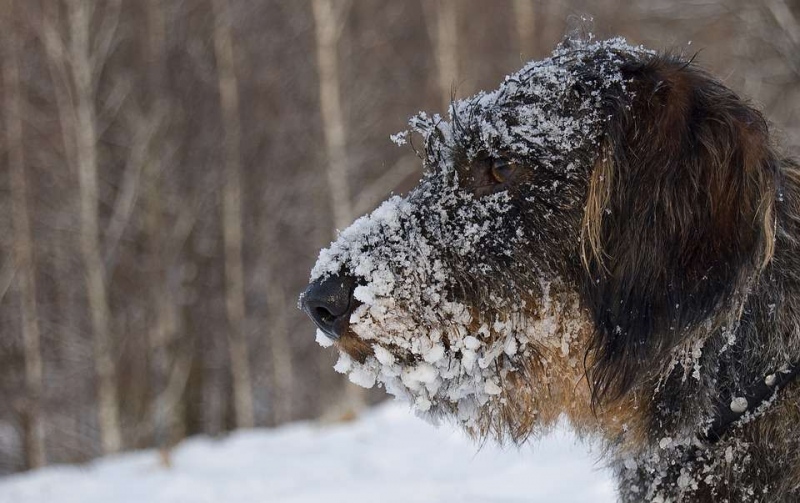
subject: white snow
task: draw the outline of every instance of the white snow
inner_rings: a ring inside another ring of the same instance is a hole
[[[0,479],[0,503],[394,503],[457,502],[462,503],[615,502],[614,486],[609,473],[593,460],[599,453],[591,454],[563,429],[538,442],[519,448],[500,448],[490,443],[478,446],[450,427],[436,428],[414,417],[407,407],[393,402],[366,413],[363,419],[353,423],[324,426],[312,423],[299,423],[272,430],[237,431],[221,441],[201,436],[184,442],[173,451],[171,469],[161,465],[157,451],[145,451],[102,459],[86,466],[56,466]]]
[[[734,397],[730,404],[730,409],[735,413],[741,413],[746,411],[748,407],[748,400],[744,397]]]
[[[333,345],[333,341],[326,335],[321,330],[317,329],[315,334],[316,342],[321,346],[325,348],[329,347]]]

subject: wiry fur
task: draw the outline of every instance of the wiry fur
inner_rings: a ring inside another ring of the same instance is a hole
[[[452,137],[440,132],[434,119],[426,123],[426,163],[432,171],[409,201],[426,201],[439,164],[453,164],[461,190],[480,196],[506,190],[507,204],[488,238],[481,238],[467,259],[440,241],[434,256],[448,267],[442,295],[467,307],[466,333],[476,333],[488,323],[481,342],[489,349],[506,335],[491,330],[492,322],[514,319],[515,331],[545,323],[549,337],[526,339],[526,348],[496,363],[502,393],[480,403],[479,418],[465,426],[474,434],[521,441],[549,427],[564,413],[580,433],[602,438],[619,478],[623,501],[797,501],[800,496],[800,385],[793,381],[711,443],[703,437],[720,404],[747,393],[748,388],[800,359],[800,168],[776,150],[762,115],[718,81],[681,57],[614,48],[601,50],[571,68],[578,80],[564,97],[562,113],[586,114],[570,97],[600,92],[596,140],[576,144],[565,156],[553,155],[547,145],[531,141],[531,149],[501,144],[477,130],[491,115],[478,105],[454,106]],[[336,342],[338,347],[359,363],[374,357],[375,341],[360,334],[357,326]],[[492,188],[485,167],[498,157],[508,158],[520,169],[508,182]],[[420,298],[395,299],[391,305],[430,330],[430,318],[414,318],[427,305]],[[356,253],[340,259],[316,277],[338,272],[359,276]],[[421,358],[405,348],[385,345],[405,367],[417,365]],[[455,324],[445,315],[440,319],[446,349],[454,354]],[[610,60],[624,79],[619,85],[598,85]],[[392,233],[384,231],[358,254],[375,254]],[[438,414],[458,414],[458,406],[442,403]],[[404,274],[401,266],[388,265],[396,276]],[[422,274],[414,280],[423,284],[431,279]],[[420,211],[419,219],[440,218]],[[568,49],[559,54],[566,62],[571,56]]]
[[[718,396],[726,404],[772,373],[800,360],[798,329],[798,175],[797,166],[774,151],[763,116],[720,83],[681,59],[662,55],[630,66],[634,96],[629,106],[617,111],[606,133],[606,141],[592,177],[584,223],[584,256],[588,275],[583,278],[582,291],[596,328],[588,350],[593,362],[587,372],[599,407],[633,395],[647,397],[635,419],[643,431],[641,440],[623,448],[625,434],[611,444],[616,456],[628,459],[617,463],[623,499],[634,501],[653,499],[699,501],[796,501],[800,469],[797,456],[797,386],[791,382],[761,416],[726,433],[718,443],[711,445],[696,442],[714,413]]]

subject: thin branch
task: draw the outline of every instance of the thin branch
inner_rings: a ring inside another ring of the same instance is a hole
[[[70,133],[75,130],[75,126],[77,119],[75,115],[75,99],[71,83],[71,78],[67,66],[69,54],[65,45],[56,27],[59,20],[58,4],[54,2],[46,2],[38,32],[45,49],[48,67],[52,82],[56,105],[58,111],[59,125],[67,165],[75,166],[76,158],[75,146]]]
[[[152,401],[148,407],[148,412],[144,415],[147,417],[154,417],[156,410],[160,410],[162,414],[167,415],[171,414],[179,403],[188,383],[191,372],[192,364],[194,357],[190,351],[179,351],[179,354],[174,359],[169,367],[171,370],[165,387]],[[135,426],[133,435],[139,439],[152,436],[155,430],[155,424],[151,421],[144,421]]]
[[[94,50],[90,57],[93,70],[93,88],[96,89],[98,82],[111,53],[119,42],[117,34],[119,25],[122,0],[105,0],[105,11],[102,16],[102,21],[97,34]]]
[[[113,119],[117,117],[119,111],[126,102],[134,87],[131,78],[126,78],[115,80],[112,88],[98,110],[97,120],[98,124],[98,136],[102,137],[113,122]]]
[[[16,269],[10,259],[1,270],[0,268],[0,304],[2,303],[5,296],[9,290],[14,281],[16,274]]]
[[[767,7],[775,21],[782,30],[793,45],[797,48],[800,44],[800,23],[784,0],[768,0],[766,3]]]
[[[125,166],[122,184],[107,231],[105,261],[107,273],[110,276],[116,264],[118,246],[125,229],[129,222],[135,206],[140,186],[140,177],[144,166],[148,162],[152,140],[159,130],[164,118],[162,112],[158,111],[155,116],[147,118],[137,117],[133,120],[134,140],[133,145]]]

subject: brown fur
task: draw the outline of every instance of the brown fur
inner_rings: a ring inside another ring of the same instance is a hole
[[[608,440],[618,460],[631,456],[639,463],[634,471],[618,461],[623,500],[632,501],[659,497],[687,501],[796,501],[800,470],[797,455],[798,388],[794,381],[777,395],[776,403],[748,424],[733,427],[716,445],[659,447],[660,439],[703,434],[703,419],[712,416],[715,396],[737,396],[771,371],[799,360],[796,276],[797,230],[797,167],[776,154],[762,116],[709,75],[675,58],[663,57],[632,67],[634,98],[630,106],[615,117],[590,180],[582,228],[582,261],[592,280],[586,285],[591,294],[599,277],[601,294],[594,312],[599,331],[590,344],[589,380],[600,412],[593,426]],[[624,408],[633,429],[621,434],[607,419],[619,402],[630,404],[633,395],[649,401]],[[693,346],[702,347],[699,378],[690,377],[690,367],[675,363],[675,358],[691,362],[689,355]],[[622,336],[613,335],[611,325],[623,326]]]

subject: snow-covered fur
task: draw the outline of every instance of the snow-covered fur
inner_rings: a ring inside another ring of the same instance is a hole
[[[679,56],[663,55],[615,40],[568,40],[546,60],[533,62],[506,78],[497,90],[451,103],[449,119],[419,113],[409,124],[422,137],[425,172],[418,187],[404,197],[395,196],[345,230],[319,257],[303,304],[319,323],[308,300],[311,290],[333,281],[346,295],[344,322],[317,335],[323,345],[332,337],[341,355],[335,368],[362,386],[381,385],[431,420],[449,419],[476,436],[519,442],[545,431],[563,414],[579,432],[601,438],[619,477],[623,501],[796,501],[800,475],[800,389],[792,379],[760,404],[741,403],[752,387],[800,361],[800,242],[800,169],[775,152],[763,117],[726,87]],[[706,433],[727,406],[751,408],[716,440]],[[392,138],[401,145],[412,139],[404,131]]]

